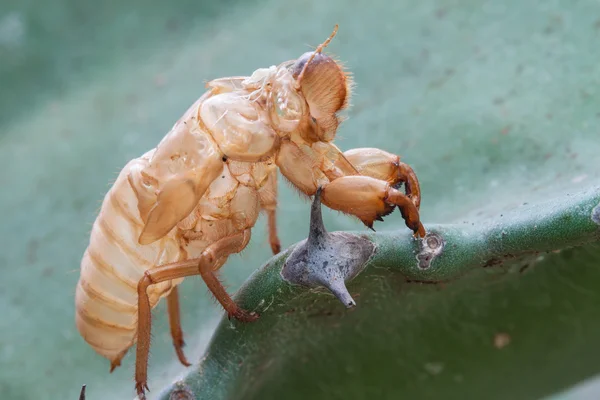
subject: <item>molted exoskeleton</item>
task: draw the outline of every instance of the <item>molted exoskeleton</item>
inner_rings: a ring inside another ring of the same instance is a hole
[[[277,148],[279,137],[270,125],[265,111],[259,109],[248,99],[235,92],[228,92],[213,96],[205,100],[199,108],[199,118],[215,140],[226,157],[237,161],[256,162],[273,153]]]
[[[130,347],[136,344],[136,389],[141,400],[145,398],[152,309],[166,296],[174,347],[181,363],[189,365],[182,349],[184,341],[180,323],[177,286],[185,277],[199,275],[230,317],[247,323],[259,317],[238,307],[215,275],[231,255],[241,252],[249,242],[252,229],[261,210],[267,214],[271,248],[275,254],[281,249],[276,227],[277,189],[277,170],[303,195],[312,196],[321,188],[323,205],[359,218],[369,227],[398,207],[408,227],[421,237],[426,234],[419,217],[420,193],[417,177],[409,166],[399,161],[399,157],[377,149],[357,149],[344,153],[332,142],[341,119],[337,113],[349,105],[351,79],[336,60],[321,53],[337,30],[313,52],[306,53],[298,59],[254,71],[251,76],[214,79],[207,84],[208,91],[189,108],[154,149],[127,163],[105,197],[91,233],[89,245],[82,258],[80,279],[76,291],[76,325],[84,339],[100,354],[110,360],[111,370],[118,366]],[[397,189],[405,184],[405,195]]]

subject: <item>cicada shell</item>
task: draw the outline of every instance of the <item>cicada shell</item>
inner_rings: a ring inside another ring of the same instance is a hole
[[[241,309],[231,298],[214,274],[233,255],[244,249],[261,210],[268,215],[270,244],[275,254],[281,248],[276,229],[277,170],[301,193],[311,197],[321,187],[323,205],[360,218],[368,227],[398,206],[409,228],[422,237],[425,232],[419,218],[420,191],[415,173],[395,155],[376,149],[356,149],[343,153],[333,142],[342,118],[338,113],[348,106],[351,92],[351,77],[340,64],[322,52],[336,32],[314,51],[278,65],[256,70],[250,76],[221,78],[208,82],[206,92],[188,109],[156,147],[126,164],[105,196],[81,262],[81,274],[76,290],[76,324],[82,336],[96,352],[110,360],[111,370],[118,366],[126,353],[136,343],[136,389],[142,399],[147,388],[146,377],[152,309],[166,296],[175,350],[182,363],[189,365],[182,351],[183,337],[180,325],[177,285],[187,276],[200,275],[229,316],[242,321],[253,321],[259,316]],[[395,189],[405,183],[406,195]]]

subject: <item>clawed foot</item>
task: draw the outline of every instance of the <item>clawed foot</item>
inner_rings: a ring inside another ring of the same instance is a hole
[[[409,225],[409,228],[413,230],[415,237],[419,237],[424,238],[426,234],[425,228],[420,221],[420,217],[418,213],[418,216],[416,220],[412,219],[410,221],[407,221],[407,225]],[[416,209],[419,210],[420,202],[420,198],[412,195],[408,195],[408,197],[415,206]]]
[[[413,229],[414,235],[416,237],[424,238],[426,236],[426,232],[424,227],[421,222],[418,222]]]
[[[228,313],[228,317],[229,319],[234,318],[242,322],[252,322],[258,319],[259,317],[258,313],[252,312],[248,312],[238,307],[233,311],[229,312]]]
[[[149,389],[147,385],[147,382],[136,382],[136,389],[138,397],[138,400],[146,400],[145,391],[149,391]]]
[[[182,339],[180,342],[174,343],[174,345],[176,352],[178,358],[182,365],[186,367],[192,366],[191,365],[191,363],[189,363],[183,351],[183,348],[185,344]]]
[[[406,224],[413,232],[413,236],[416,238],[423,238],[426,236],[426,232],[424,227],[420,221],[416,221],[418,222],[412,223],[407,222]]]
[[[272,251],[274,255],[278,254],[281,250],[281,245],[279,239],[278,239],[271,241],[271,243],[270,243]]]
[[[410,212],[412,211],[403,207],[399,206],[398,208],[408,228],[414,232],[414,237],[421,237],[421,238],[425,237],[426,233],[425,229],[420,220],[418,212]]]

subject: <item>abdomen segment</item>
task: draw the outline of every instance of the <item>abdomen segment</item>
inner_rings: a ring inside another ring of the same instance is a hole
[[[98,353],[110,360],[113,366],[118,365],[123,355],[136,342],[137,322],[137,286],[145,271],[161,264],[178,261],[179,251],[176,241],[168,236],[150,245],[142,246],[137,243],[143,226],[137,207],[137,199],[128,181],[127,176],[132,167],[143,159],[136,159],[127,164],[104,199],[100,212],[93,226],[89,245],[84,254],[81,264],[81,275],[76,290],[76,324],[81,335]],[[156,305],[160,299],[168,294],[172,287],[182,280],[162,282],[149,288],[148,293],[152,308]]]

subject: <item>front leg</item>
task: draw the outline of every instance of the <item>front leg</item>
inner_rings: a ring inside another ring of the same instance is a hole
[[[318,142],[311,145],[304,143],[297,144],[291,141],[284,141],[276,160],[281,172],[295,187],[308,196],[315,195],[318,186],[323,187],[322,202],[328,207],[358,217],[366,225],[372,229],[373,222],[390,213],[398,206],[407,226],[420,236],[425,237],[425,230],[419,218],[420,193],[419,186],[414,173],[407,165],[410,173],[399,162],[399,158],[374,148],[371,156],[358,148],[358,157],[344,154],[331,143]],[[403,194],[393,187],[400,182],[406,182],[407,195]],[[375,176],[363,176],[370,173]],[[358,162],[355,167],[352,161]]]
[[[426,232],[420,220],[418,208],[410,198],[393,187],[385,181],[366,176],[344,176],[324,185],[322,195],[322,202],[329,208],[356,216],[368,227],[372,228],[373,222],[388,214],[394,209],[397,205],[407,225],[417,236],[424,237]]]
[[[385,181],[397,189],[399,184],[404,183],[406,195],[410,198],[418,209],[420,207],[421,197],[420,186],[416,175],[410,166],[400,161],[400,157],[382,150],[374,148],[359,148],[349,150],[343,153],[345,159],[353,165],[361,175],[368,176]]]

